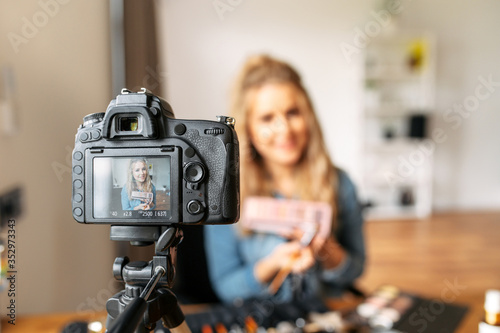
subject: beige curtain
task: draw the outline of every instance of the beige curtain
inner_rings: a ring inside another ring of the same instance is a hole
[[[125,82],[127,88],[136,91],[142,87],[146,88],[156,94],[161,95],[161,86],[164,77],[159,69],[157,38],[154,0],[123,0],[124,32],[125,72]]]

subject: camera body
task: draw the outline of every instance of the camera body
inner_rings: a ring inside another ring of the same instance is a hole
[[[72,209],[75,220],[81,223],[95,223],[128,226],[162,226],[174,224],[227,224],[236,222],[239,218],[239,145],[234,126],[234,118],[219,117],[217,121],[175,119],[170,104],[144,89],[137,93],[124,89],[109,105],[106,112],[87,115],[77,131],[72,158]]]

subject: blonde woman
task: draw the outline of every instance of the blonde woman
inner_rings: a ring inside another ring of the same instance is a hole
[[[123,187],[121,194],[122,210],[151,210],[155,208],[156,204],[156,189],[152,182],[151,178],[149,174],[147,161],[143,158],[136,158],[130,160],[127,172],[127,181],[126,186]],[[134,192],[145,192],[152,193],[153,197],[151,201],[142,199],[133,198],[132,193]]]
[[[332,234],[326,238],[315,237],[310,246],[302,247],[299,242],[300,236],[287,238],[271,234],[254,233],[241,229],[238,225],[220,226],[205,227],[205,244],[210,278],[214,289],[221,301],[230,302],[237,298],[254,298],[290,301],[299,294],[307,296],[335,296],[350,286],[363,270],[365,259],[365,251],[362,230],[363,221],[354,186],[345,172],[335,167],[330,160],[323,139],[319,123],[308,95],[297,72],[288,63],[263,55],[250,58],[243,67],[234,87],[231,109],[236,121],[241,153],[241,203],[249,196],[264,196],[328,202],[334,210]],[[291,256],[298,257],[292,268],[292,274],[284,282],[275,295],[269,292],[269,284],[288,261]],[[297,285],[296,276],[301,276]]]

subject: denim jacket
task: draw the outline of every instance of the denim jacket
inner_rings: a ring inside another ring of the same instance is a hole
[[[122,209],[125,210],[134,210],[134,207],[144,203],[141,200],[137,199],[130,199],[128,195],[127,188],[125,185],[122,189],[121,193],[121,197]],[[154,185],[152,185],[152,190],[153,196],[152,205],[150,209],[154,209],[156,206],[156,189]]]
[[[360,276],[363,270],[365,261],[365,248],[362,228],[363,220],[354,185],[346,173],[338,169],[339,184],[338,193],[338,226],[335,231],[335,238],[346,252],[346,256],[339,266],[329,270],[323,269],[319,262],[301,276],[289,275],[275,296],[268,293],[268,285],[258,282],[254,275],[254,266],[261,259],[271,253],[276,246],[287,241],[283,237],[271,234],[257,233],[247,236],[241,236],[236,225],[206,226],[204,232],[208,269],[212,286],[219,298],[225,302],[232,302],[235,298],[248,299],[272,299],[278,301],[292,301],[298,290],[304,296],[335,296],[352,284],[355,279]]]

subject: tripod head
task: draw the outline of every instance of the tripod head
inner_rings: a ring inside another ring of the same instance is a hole
[[[122,241],[128,241],[134,246],[146,246],[155,243],[155,255],[149,263],[142,262],[142,261],[130,264],[128,257],[116,257],[113,267],[114,278],[129,285],[134,285],[147,283],[156,267],[164,267],[166,274],[160,279],[159,285],[163,287],[171,288],[175,275],[175,264],[172,256],[183,238],[182,230],[176,227],[171,227],[151,226],[147,227],[139,226],[111,226],[111,240]]]
[[[172,287],[175,276],[175,267],[172,256],[178,245],[182,240],[183,236],[182,230],[176,227],[146,226],[142,227],[132,226],[111,226],[111,240],[130,241],[131,245],[141,246],[155,244],[155,254],[150,262],[140,261],[132,262],[126,257],[117,257],[113,265],[113,274],[116,280],[125,282],[125,288],[109,299],[106,305],[108,313],[107,327],[109,333],[128,332],[142,333],[154,329],[157,321],[161,318],[165,326],[171,329],[178,327],[189,330],[184,322],[184,316],[178,304],[175,295],[168,288]]]
[[[147,246],[156,243],[155,252],[163,252],[170,247],[176,247],[181,242],[183,237],[182,230],[179,228],[171,226],[124,226],[112,225],[110,232],[110,239],[118,241],[129,241],[134,246]]]

